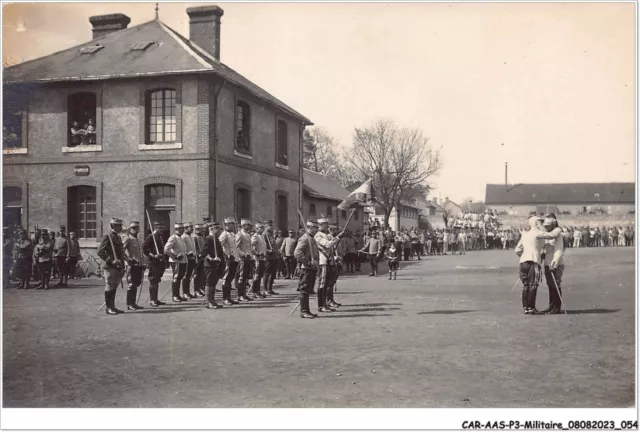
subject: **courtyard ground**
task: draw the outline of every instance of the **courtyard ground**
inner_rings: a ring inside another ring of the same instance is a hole
[[[47,291],[4,289],[3,294],[3,394],[5,407],[494,407],[631,407],[635,399],[635,248],[574,249],[567,252],[564,288],[569,315],[525,316],[521,310],[519,287],[511,291],[517,279],[517,259],[513,251],[470,252],[465,256],[430,257],[402,264],[397,281],[388,281],[386,273],[376,278],[346,275],[339,281],[336,299],[344,305],[338,311],[311,321],[288,314],[295,304],[295,285],[289,281],[277,281],[278,297],[212,311],[201,308],[198,300],[113,317],[96,311],[104,299],[99,279],[71,281],[71,287]],[[538,297],[538,309],[547,306],[547,289],[543,282]],[[124,309],[124,294],[118,290],[117,306]],[[162,282],[161,295],[169,288],[168,282]],[[141,302],[147,298],[147,281]],[[312,311],[317,309],[312,297]]]

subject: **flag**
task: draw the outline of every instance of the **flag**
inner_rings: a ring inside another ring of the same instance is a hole
[[[348,197],[339,204],[338,209],[345,210],[353,207],[357,204],[368,204],[373,200],[372,179],[369,179],[356,189],[348,195]]]

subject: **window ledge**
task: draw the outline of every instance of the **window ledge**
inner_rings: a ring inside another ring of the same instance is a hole
[[[3,153],[4,155],[21,154],[28,154],[28,149],[26,148],[10,148],[6,149],[3,149]]]
[[[139,143],[138,150],[142,151],[159,150],[171,150],[182,149],[183,147],[182,143],[168,143],[164,144],[140,144]]]
[[[69,147],[62,147],[62,152],[65,153],[73,153],[94,152],[102,152],[102,149],[103,150],[101,145],[79,145],[81,146]]]
[[[234,155],[250,160],[252,160],[252,155],[245,154],[237,151],[237,150],[234,149]]]
[[[79,247],[82,248],[97,248],[99,244],[97,239],[78,239]]]
[[[276,167],[281,169],[288,170],[290,169],[288,165],[284,165],[276,162]]]

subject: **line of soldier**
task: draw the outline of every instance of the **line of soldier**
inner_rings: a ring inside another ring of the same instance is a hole
[[[161,235],[164,227],[158,222],[153,222],[153,230],[142,242],[138,238],[140,222],[131,222],[125,240],[120,237],[123,221],[114,217],[110,221],[110,232],[101,239],[97,253],[104,262],[103,274],[106,282],[105,295],[106,313],[114,316],[124,312],[115,307],[115,298],[118,286],[123,285],[122,279],[126,275],[128,284],[126,301],[128,310],[135,311],[143,308],[137,304],[137,292],[142,283],[144,271],[148,269],[150,307],[158,307],[165,304],[159,296],[159,285],[169,259],[173,275],[171,286],[172,300],[177,303],[204,296],[207,309],[216,309],[277,295],[273,287],[282,253],[286,254],[289,278],[295,264],[298,263],[301,318],[313,318],[318,316],[310,312],[308,295],[312,293],[317,278],[318,311],[325,313],[331,312],[341,305],[334,300],[334,289],[339,273],[337,267],[342,262],[337,246],[345,234],[326,219],[308,223],[305,234],[296,240],[292,237],[285,238],[279,246],[275,240],[273,222],[256,223],[255,228],[249,219],[241,219],[241,229],[237,232],[235,218],[225,218],[224,229],[216,222],[207,222],[203,224],[175,223],[174,232],[165,242]],[[216,284],[222,280],[222,306],[215,301]],[[234,280],[237,293],[235,300],[230,297]]]
[[[14,242],[8,239],[5,230],[5,246],[4,255],[5,259],[4,266],[6,272],[12,269],[14,279],[18,279],[18,289],[29,289],[31,277],[38,281],[36,289],[49,290],[54,268],[59,280],[57,287],[67,287],[69,277],[73,275],[77,263],[80,256],[80,246],[74,231],[70,232],[67,238],[65,226],[60,226],[60,232],[53,238],[48,229],[37,229],[34,238],[29,238],[26,230],[20,228],[17,232],[17,238]],[[11,275],[5,273],[4,278],[5,285],[9,283]]]

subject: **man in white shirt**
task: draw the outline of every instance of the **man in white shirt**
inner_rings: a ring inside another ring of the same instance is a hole
[[[219,236],[219,240],[222,246],[226,267],[223,279],[223,283],[222,287],[223,297],[230,305],[237,304],[239,303],[231,299],[231,282],[234,280],[238,270],[238,260],[240,256],[237,246],[236,239],[236,221],[234,217],[228,217],[224,219],[225,228]],[[238,292],[238,299],[241,295],[238,285],[236,285]]]
[[[256,269],[252,283],[252,293],[257,298],[266,298],[266,296],[260,292],[261,281],[265,275],[267,246],[263,233],[264,233],[264,224],[258,222],[255,226],[256,231],[251,238],[251,245],[254,258],[256,262]]]
[[[180,296],[180,288],[182,280],[186,273],[187,265],[186,246],[182,237],[184,230],[184,223],[177,223],[174,225],[175,233],[171,236],[170,236],[164,248],[164,254],[169,256],[169,261],[173,271],[172,290],[173,302],[181,302],[186,301],[189,299]]]
[[[460,230],[460,231],[457,238],[458,246],[458,250],[460,254],[465,255],[466,254],[466,250],[467,236],[464,230]]]
[[[536,314],[535,304],[537,289],[541,279],[541,268],[542,252],[544,245],[544,240],[537,237],[541,221],[537,216],[531,216],[528,221],[530,230],[522,233],[522,236],[515,250],[520,259],[520,270],[519,268],[520,279],[523,285],[522,298],[523,309],[525,314]]]

